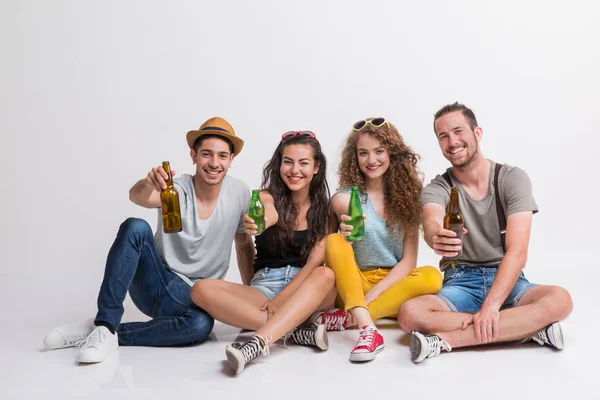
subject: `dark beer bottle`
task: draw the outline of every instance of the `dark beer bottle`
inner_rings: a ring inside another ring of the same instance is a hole
[[[167,188],[162,190],[160,194],[163,220],[163,228],[165,233],[174,233],[182,231],[182,223],[180,209],[180,204],[178,191],[176,189],[173,184],[172,175],[169,162],[165,160],[162,164],[163,168],[168,176],[166,182]]]
[[[448,206],[446,215],[444,217],[444,224],[443,229],[450,230],[456,233],[456,237],[461,240],[461,247],[462,245],[463,233],[464,221],[463,217],[460,211],[459,198],[458,188],[454,186],[451,187],[450,201]],[[456,260],[462,253],[462,246],[461,251],[457,256],[450,258],[452,260]],[[452,268],[456,267],[455,266],[455,261],[452,261]]]
[[[249,204],[248,211],[248,216],[253,220],[255,225],[258,225],[256,230],[257,234],[264,232],[265,228],[265,224],[264,215],[265,211],[264,206],[260,198],[259,190],[252,190],[252,196]]]
[[[352,186],[350,199],[348,209],[348,216],[352,219],[343,223],[353,226],[351,233],[347,238],[347,240],[352,241],[359,241],[363,240],[364,236],[364,221],[359,191],[357,186]]]

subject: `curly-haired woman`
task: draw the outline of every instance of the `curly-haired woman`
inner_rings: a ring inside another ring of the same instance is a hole
[[[328,347],[327,333],[324,326],[298,326],[308,318],[314,311],[330,309],[335,300],[334,275],[331,270],[323,266],[325,238],[329,232],[329,190],[326,178],[326,160],[315,134],[309,131],[290,131],[283,134],[282,139],[269,162],[264,166],[260,197],[265,207],[265,231],[254,239],[257,251],[254,263],[254,276],[250,283],[248,278],[243,279],[246,285],[212,279],[198,281],[192,289],[191,297],[196,304],[217,320],[237,327],[256,331],[255,335],[243,344],[235,343],[226,346],[226,354],[234,373],[239,374],[246,365],[262,353],[266,355],[270,343],[285,335],[292,343],[315,346],[325,351]],[[247,234],[256,235],[257,224],[246,214],[243,222]]]
[[[420,196],[422,185],[417,165],[418,157],[406,144],[395,127],[384,118],[371,118],[356,122],[346,142],[338,172],[340,189],[332,199],[333,210],[340,221],[341,232],[328,236],[326,243],[326,264],[334,271],[339,298],[344,305],[344,310],[334,310],[312,316],[314,322],[325,325],[328,330],[340,330],[354,323],[360,328],[358,342],[350,354],[350,361],[370,361],[384,349],[384,341],[374,323],[377,319],[396,315],[402,303],[415,296],[438,293],[442,284],[442,276],[436,268],[428,266],[416,268],[419,230],[421,217]],[[350,234],[352,226],[344,224],[351,219],[347,214],[351,186],[358,186],[364,200],[363,211],[365,222],[364,240],[351,244],[344,238]]]

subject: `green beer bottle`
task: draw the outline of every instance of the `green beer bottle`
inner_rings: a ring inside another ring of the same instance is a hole
[[[178,192],[174,186],[169,162],[165,160],[162,164],[163,168],[168,176],[166,182],[167,188],[162,190],[160,194],[162,212],[163,222],[163,229],[165,233],[174,233],[182,231],[182,223],[180,209],[180,204]]]
[[[248,209],[248,216],[253,220],[255,225],[258,225],[256,230],[257,234],[264,232],[265,228],[264,214],[265,212],[264,206],[260,199],[259,190],[252,190],[252,195]]]
[[[344,223],[353,226],[350,236],[347,236],[347,240],[352,241],[359,241],[363,240],[364,236],[364,221],[359,191],[357,186],[352,186],[350,199],[348,209],[348,215],[352,219]]]

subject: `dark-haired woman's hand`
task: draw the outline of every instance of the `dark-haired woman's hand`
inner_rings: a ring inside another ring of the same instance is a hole
[[[244,231],[248,234],[252,236],[260,235],[256,231],[258,227],[254,222],[253,219],[248,216],[248,214],[244,214],[243,219]],[[267,224],[267,218],[265,215],[265,227]]]

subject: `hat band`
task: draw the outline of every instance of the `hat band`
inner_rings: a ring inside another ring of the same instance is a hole
[[[202,127],[201,131],[208,130],[215,130],[224,132],[229,133],[231,133],[227,130],[219,127],[208,126],[203,128]]]

